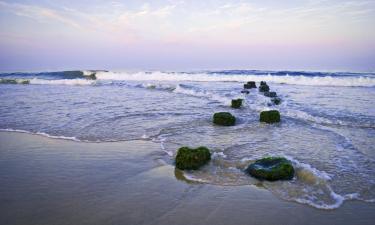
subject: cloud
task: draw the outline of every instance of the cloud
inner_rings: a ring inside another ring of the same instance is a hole
[[[15,3],[9,3],[1,1],[0,2],[0,9],[3,10],[10,12],[16,15],[29,18],[37,21],[40,22],[46,23],[52,21],[50,20],[56,21],[75,28],[81,28],[79,24],[75,21],[63,15],[57,11],[52,9],[38,6],[30,5]]]

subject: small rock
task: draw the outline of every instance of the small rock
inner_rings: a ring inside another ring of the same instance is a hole
[[[262,85],[260,85],[259,88],[259,92],[269,92],[270,89],[268,85],[266,84]]]
[[[293,177],[295,172],[293,167],[290,161],[285,158],[281,157],[268,157],[258,160],[257,160],[253,163],[249,165],[245,171],[252,176],[259,179],[264,180],[272,181],[281,180],[291,180]]]
[[[213,115],[213,123],[218,124],[216,125],[231,126],[235,125],[236,119],[231,113],[227,112],[218,112]]]
[[[243,99],[233,99],[231,102],[231,107],[234,108],[239,108],[243,105],[242,104]]]
[[[281,103],[281,99],[277,97],[271,99],[272,103],[276,104],[274,105],[279,105]]]
[[[202,146],[195,149],[187,147],[183,147],[179,148],[175,159],[176,165],[177,168],[183,170],[194,170],[198,169],[202,166],[209,162],[211,158],[211,154],[208,148]]]
[[[244,84],[244,88],[247,89],[256,88],[256,83],[254,81],[250,81],[248,82],[246,83],[248,84]]]
[[[271,110],[269,111],[262,111],[260,114],[260,122],[273,123],[280,122],[280,115],[279,111],[275,110]]]

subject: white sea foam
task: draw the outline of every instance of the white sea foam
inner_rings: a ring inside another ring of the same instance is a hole
[[[212,154],[212,158],[224,158],[224,159],[228,157],[222,152],[215,152]]]
[[[52,135],[42,132],[33,132],[24,130],[16,129],[0,129],[0,131],[13,132],[24,133],[36,135],[40,135],[46,137],[54,139],[59,139],[75,141],[80,142],[82,141],[76,138],[77,137],[72,137],[60,136]]]
[[[266,75],[223,74],[193,73],[195,74],[187,73],[176,73],[154,72],[140,72],[136,73],[116,72],[97,72],[96,75],[97,79],[112,80],[146,81],[152,80],[163,81],[200,81],[204,82],[211,81],[219,81],[246,82],[250,80],[258,82],[263,81],[274,83],[280,83],[300,85],[323,86],[369,86],[367,87],[375,86],[375,77],[355,76],[303,76],[291,76],[287,75],[283,76]]]
[[[179,84],[174,91],[176,93],[184,94],[197,97],[202,97],[206,98],[223,103],[225,105],[229,105],[231,101],[232,98],[225,97],[218,94],[216,94],[212,92],[191,87],[187,85],[185,85]]]
[[[351,199],[358,198],[358,194],[354,193],[348,194],[343,196],[335,192],[330,185],[329,182],[332,178],[332,176],[325,172],[317,169],[308,164],[300,162],[297,160],[287,156],[283,156],[291,161],[295,169],[295,176],[294,180],[290,182],[274,183],[270,182],[265,184],[265,186],[281,197],[285,199],[312,206],[319,209],[333,209],[337,208],[341,206],[345,200],[349,200]]]
[[[52,80],[48,80],[35,78],[30,80],[30,84],[36,84],[45,85],[43,84],[50,85],[88,85],[92,85],[96,83],[94,80],[80,79],[66,79]]]

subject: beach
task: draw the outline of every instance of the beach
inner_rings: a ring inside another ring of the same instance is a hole
[[[282,200],[260,185],[222,186],[194,182],[184,179],[181,173],[175,170],[173,165],[163,160],[164,153],[158,144],[148,141],[133,141],[98,143],[88,143],[65,140],[53,139],[37,135],[9,132],[0,132],[0,224],[131,224],[328,224],[373,224],[375,205],[359,201],[346,201],[340,208],[332,210],[317,209],[310,206],[289,201]]]

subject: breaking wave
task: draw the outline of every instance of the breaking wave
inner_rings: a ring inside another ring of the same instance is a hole
[[[245,82],[252,80],[257,82],[264,81],[275,83],[318,86],[357,86],[370,87],[375,86],[375,77],[361,74],[349,76],[335,76],[331,75],[323,76],[288,75],[277,75],[265,74],[261,75],[257,74],[239,74],[233,73],[229,74],[215,73],[181,73],[173,72],[169,73],[165,72],[139,72],[135,73],[117,72],[97,72],[96,75],[97,79],[102,80],[118,80],[141,81],[148,81],[152,80],[159,81],[190,81],[207,82],[211,81],[222,82]]]

